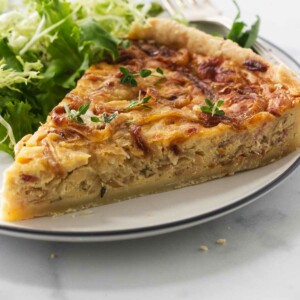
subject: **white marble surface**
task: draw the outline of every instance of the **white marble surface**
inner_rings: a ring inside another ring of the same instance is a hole
[[[183,231],[145,239],[106,243],[72,244],[34,241],[0,236],[0,299],[54,299],[58,300],[97,299],[205,299],[282,300],[300,299],[299,271],[300,261],[300,167],[298,170],[276,189],[252,204],[220,219]],[[300,61],[300,20],[299,16],[300,4],[297,0],[276,1],[272,0],[239,0],[243,14],[247,20],[252,20],[255,14],[259,14],[263,20],[261,34],[279,45]],[[223,0],[221,5],[229,16],[234,16],[234,10],[230,0]],[[224,238],[228,241],[223,247],[214,242],[220,238]],[[202,243],[209,247],[208,252],[201,252],[197,249]],[[58,256],[53,259],[48,258],[53,252]]]

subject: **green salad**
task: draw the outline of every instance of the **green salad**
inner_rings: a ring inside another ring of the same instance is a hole
[[[26,0],[21,6],[8,8],[3,1],[0,6],[0,142],[0,150],[13,155],[13,147],[24,135],[34,132],[46,118],[49,112],[65,95],[70,89],[74,88],[77,80],[90,65],[109,55],[115,60],[118,56],[118,46],[125,42],[122,38],[126,35],[132,22],[137,21],[143,22],[146,18],[155,16],[162,12],[161,6],[155,2],[150,5],[139,4],[129,0]]]

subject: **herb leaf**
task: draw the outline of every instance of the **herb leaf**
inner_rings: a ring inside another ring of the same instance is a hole
[[[84,103],[86,104],[81,105],[78,110],[79,114],[82,115],[86,113],[88,109],[90,104],[88,103]]]
[[[252,24],[251,28],[245,31],[244,30],[246,26],[247,25],[243,22],[239,20],[241,15],[239,6],[235,0],[233,0],[234,3],[237,9],[237,14],[234,20],[232,27],[227,36],[227,39],[229,39],[237,43],[242,47],[246,48],[250,48],[254,46],[255,43],[258,36],[260,25],[260,19],[258,15],[255,24]]]
[[[212,116],[216,115],[220,116],[224,116],[225,114],[225,112],[224,111],[219,109],[223,104],[224,102],[223,100],[219,100],[215,103],[211,102],[207,97],[205,100],[207,106],[200,106],[200,108],[203,113],[207,113],[212,115]]]
[[[156,70],[157,74],[153,74],[151,70],[147,69],[143,69],[139,71],[141,72],[135,73],[131,73],[127,68],[122,66],[122,67],[119,68],[120,72],[123,74],[120,80],[121,83],[124,84],[134,87],[138,86],[137,85],[137,80],[134,78],[139,76],[143,78],[150,77],[148,76],[158,77],[161,79],[166,79],[162,69],[158,68]]]
[[[148,69],[142,69],[140,72],[140,76],[143,78],[149,77],[152,73],[152,71]]]
[[[123,75],[120,80],[121,83],[127,85],[134,87],[138,86],[137,85],[137,82],[134,77],[134,74],[131,74],[129,70],[125,67],[120,67],[119,69],[120,71]]]
[[[145,98],[141,99],[141,91],[139,91],[139,96],[138,100],[132,100],[128,106],[124,108],[126,109],[130,109],[138,107],[143,107],[149,109],[151,109],[151,107],[147,105],[146,105],[149,101],[151,98],[151,96],[143,97]]]
[[[92,118],[91,116],[91,121],[97,123],[95,122],[100,122],[100,119],[97,117],[93,116]]]
[[[91,117],[91,121],[95,123],[101,122],[104,123],[110,123],[118,114],[118,112],[116,112],[112,114],[109,115],[109,116],[104,112],[101,116],[100,118],[95,116]]]
[[[156,67],[156,72],[162,75],[164,75],[164,73],[162,69],[158,67],[157,69]]]
[[[103,113],[103,116],[102,114],[104,122],[105,123],[109,123],[119,114],[116,112],[108,116],[107,115],[106,113]]]
[[[75,121],[79,123],[84,123],[83,119],[80,117],[83,115],[87,112],[88,109],[90,104],[88,103],[86,103],[82,105],[78,108],[78,111],[72,109],[71,111],[68,105],[64,105],[65,110],[68,118],[72,121]]]
[[[122,67],[122,65],[119,69],[121,72],[122,73],[125,75],[131,75],[130,71],[125,67]]]

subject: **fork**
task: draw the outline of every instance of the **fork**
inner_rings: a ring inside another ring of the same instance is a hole
[[[210,0],[161,0],[163,5],[171,16],[180,16],[189,21],[191,25],[195,26],[199,29],[211,34],[218,33],[226,36],[230,29],[232,25],[232,21],[221,14],[221,12],[212,4]],[[263,45],[259,38],[258,38],[254,45],[254,50],[268,61],[276,65],[280,65],[284,63],[273,53]]]

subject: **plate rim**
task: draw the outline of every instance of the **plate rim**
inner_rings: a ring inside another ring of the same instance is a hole
[[[196,216],[157,225],[142,227],[120,230],[97,231],[87,232],[79,232],[61,231],[15,227],[11,227],[7,225],[0,224],[0,233],[7,235],[25,238],[29,238],[33,239],[72,242],[104,241],[136,238],[155,235],[193,226],[229,213],[254,201],[275,188],[297,169],[300,164],[300,156],[283,172],[266,185],[259,189],[235,202]],[[260,37],[258,38],[263,41],[280,52],[297,66],[300,68],[300,63],[284,50],[267,39]]]

